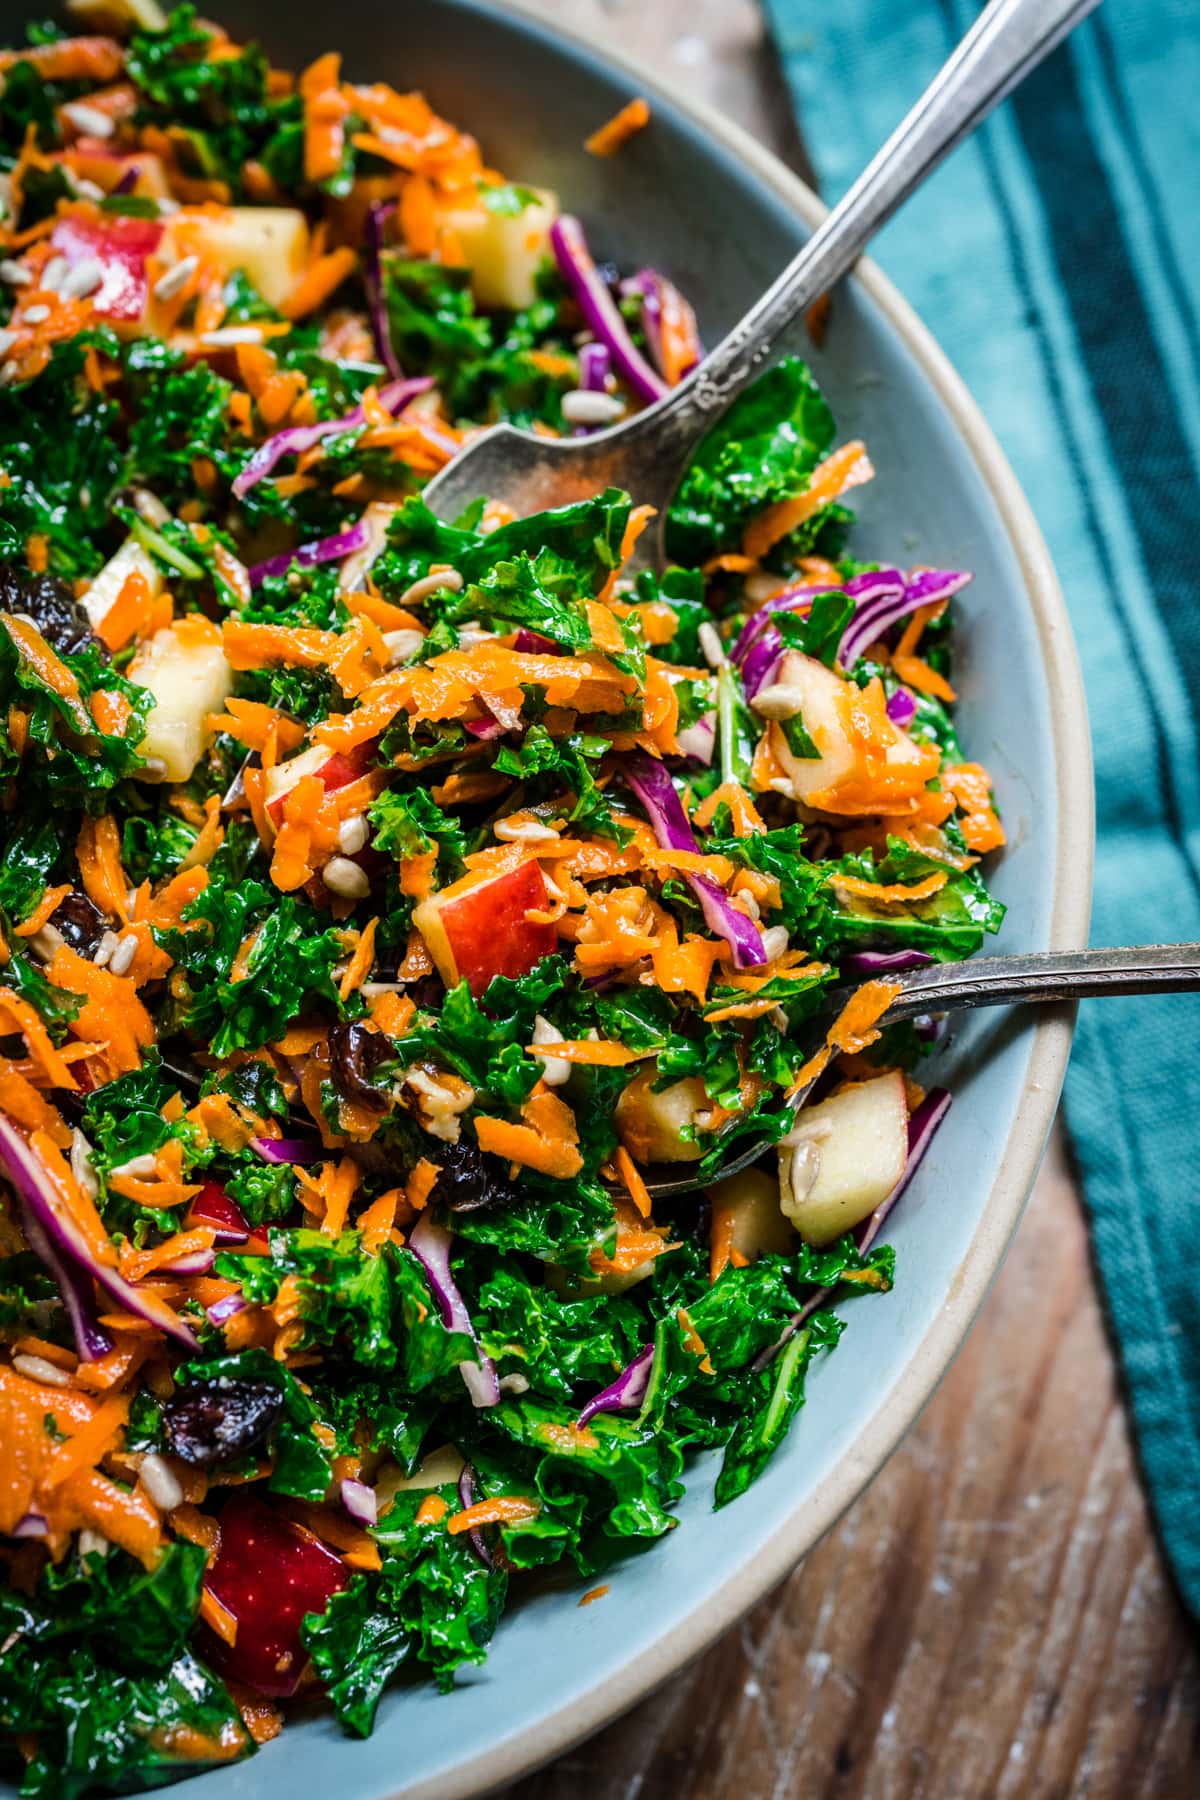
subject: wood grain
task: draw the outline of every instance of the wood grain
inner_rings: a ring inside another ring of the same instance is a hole
[[[1099,1309],[1076,1188],[1061,1136],[1055,1138],[1019,1236],[972,1336],[921,1421],[857,1505],[789,1580],[695,1664],[605,1732],[505,1794],[512,1800],[777,1800],[1151,1800],[1183,1800],[1200,1794],[1200,1656],[1150,1531]],[[804,174],[808,169],[754,0],[537,0],[540,10],[731,113]]]

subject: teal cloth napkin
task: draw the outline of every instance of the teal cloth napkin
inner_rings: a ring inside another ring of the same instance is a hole
[[[1196,0],[1109,0],[939,172],[880,236],[873,253],[936,334],[993,425],[1041,521],[1068,600],[1083,662],[1095,745],[1099,836],[1092,934],[1096,945],[1200,937],[1200,238],[1195,207],[1200,190],[1200,44]],[[1095,1252],[1127,1385],[1141,1462],[1163,1542],[1186,1601],[1200,1614],[1200,995],[1084,1003],[1066,1090],[1066,1115],[1082,1174]],[[837,199],[967,29],[977,7],[965,0],[765,0],[824,198]]]

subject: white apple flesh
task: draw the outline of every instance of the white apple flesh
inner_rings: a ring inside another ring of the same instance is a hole
[[[782,1208],[806,1242],[819,1247],[829,1244],[870,1216],[902,1180],[908,1157],[908,1114],[903,1076],[897,1071],[852,1085],[800,1113],[797,1124],[780,1146]]]

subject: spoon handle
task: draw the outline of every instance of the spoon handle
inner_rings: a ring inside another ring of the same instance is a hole
[[[1200,990],[1200,943],[1182,943],[1064,952],[1049,951],[1017,956],[986,958],[922,968],[896,977],[903,987],[886,1014],[889,1023],[931,1012],[992,1005],[1057,1002],[1103,996]]]
[[[1098,0],[992,0],[913,108],[787,268],[689,379],[656,412],[659,432],[690,447],[765,364],[786,326],[850,269],[872,237],[941,160],[1098,4]]]

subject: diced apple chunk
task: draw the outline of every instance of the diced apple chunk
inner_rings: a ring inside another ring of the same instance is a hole
[[[782,1209],[779,1180],[759,1168],[750,1168],[717,1183],[708,1190],[715,1220],[719,1213],[733,1213],[732,1249],[750,1262],[765,1253],[785,1253],[795,1244],[795,1228]]]
[[[528,913],[547,911],[551,902],[540,865],[532,859],[497,877],[483,880],[470,875],[423,901],[414,910],[413,919],[445,984],[450,988],[465,979],[477,999],[495,976],[519,977],[556,949],[557,933],[553,922],[528,918]]]
[[[208,213],[185,209],[167,222],[168,235],[180,255],[197,251],[213,260],[226,275],[240,268],[271,307],[282,307],[306,265],[310,233],[304,214],[293,208],[261,206],[243,207],[233,206]]]
[[[470,272],[472,290],[477,303],[484,308],[522,309],[531,305],[536,297],[536,278],[540,265],[550,256],[548,234],[558,212],[557,196],[546,190],[534,190],[537,199],[512,216],[495,212],[482,203],[443,212],[439,222],[454,234]]]
[[[704,1145],[682,1136],[684,1130],[695,1125],[697,1117],[712,1109],[703,1084],[698,1077],[687,1077],[657,1092],[652,1089],[657,1076],[657,1065],[652,1065],[636,1076],[623,1090],[616,1103],[615,1120],[623,1144],[636,1163],[697,1161],[704,1155]]]
[[[98,628],[121,592],[128,577],[138,571],[146,581],[151,598],[157,598],[164,586],[164,580],[155,562],[136,539],[130,536],[99,572],[82,598],[81,604],[93,628]]]
[[[157,633],[140,647],[128,671],[130,680],[150,691],[154,701],[141,750],[149,766],[141,775],[142,780],[179,782],[189,779],[209,740],[208,716],[220,712],[233,686],[233,674],[221,648],[219,636],[198,631],[194,620],[186,619]]]
[[[903,1177],[908,1155],[907,1108],[903,1076],[897,1071],[843,1089],[816,1105],[803,1110],[780,1150],[782,1208],[807,1243],[825,1246],[863,1221],[886,1199]]]
[[[846,685],[843,679],[819,661],[794,650],[783,657],[771,689],[794,691],[796,698],[796,713],[820,754],[813,758],[800,758],[790,749],[781,724],[771,723],[770,740],[775,757],[787,773],[792,798],[803,802],[809,794],[835,788],[853,772],[857,758],[841,718],[840,703]]]

